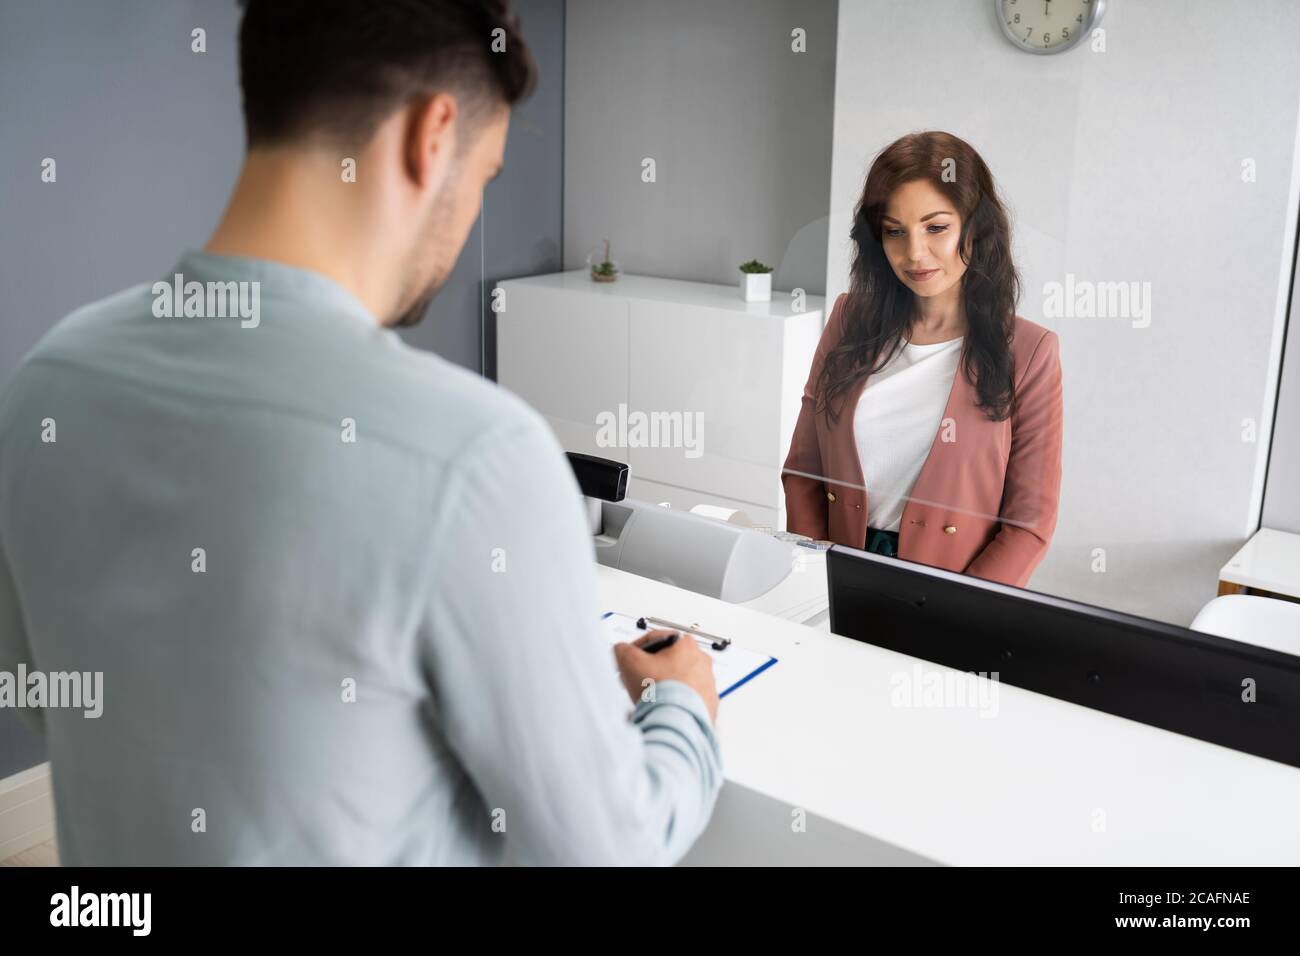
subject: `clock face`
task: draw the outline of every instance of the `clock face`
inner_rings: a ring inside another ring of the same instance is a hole
[[[1087,36],[1100,13],[1104,0],[997,0],[997,11],[1001,17],[1004,33],[1017,45],[1027,51],[1037,53],[1055,53],[1068,49]]]

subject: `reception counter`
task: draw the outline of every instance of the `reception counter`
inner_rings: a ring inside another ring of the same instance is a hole
[[[727,781],[711,826],[685,862],[699,864],[830,864],[1300,865],[1300,770],[864,644],[750,608],[737,606],[624,572],[600,566],[600,609],[658,617],[730,637],[736,644],[777,657],[779,662],[722,700],[718,723]]]

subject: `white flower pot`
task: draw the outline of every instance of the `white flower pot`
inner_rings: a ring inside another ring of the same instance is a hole
[[[740,291],[743,299],[748,302],[771,301],[771,281],[772,273],[741,273]]]

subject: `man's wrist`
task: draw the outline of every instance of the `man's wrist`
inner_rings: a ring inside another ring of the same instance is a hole
[[[676,680],[655,681],[644,689],[638,700],[632,716],[633,723],[639,723],[656,709],[665,706],[679,707],[687,711],[706,726],[711,726],[712,722],[707,708],[701,695],[693,688],[684,682]]]

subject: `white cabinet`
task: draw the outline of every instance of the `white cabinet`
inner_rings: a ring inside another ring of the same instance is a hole
[[[499,282],[503,295],[497,317],[498,381],[542,412],[565,448],[629,463],[631,496],[684,508],[700,503],[731,505],[746,512],[756,523],[784,527],[784,504],[779,479],[821,327],[824,303],[821,296],[806,296],[798,313],[790,293],[773,292],[772,302],[744,303],[737,287],[624,275],[613,283],[595,283],[583,270]]]

